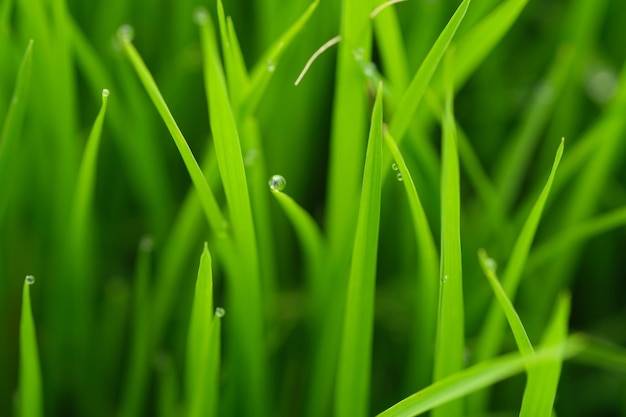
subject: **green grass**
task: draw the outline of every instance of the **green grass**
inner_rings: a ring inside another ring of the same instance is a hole
[[[411,416],[429,412],[434,416],[497,415],[550,416],[625,415],[626,341],[623,271],[626,216],[626,129],[625,2],[617,0],[485,1],[234,0],[105,2],[7,0],[0,5],[0,371],[0,416],[184,417],[189,416]],[[28,273],[38,277],[34,287],[21,281]]]

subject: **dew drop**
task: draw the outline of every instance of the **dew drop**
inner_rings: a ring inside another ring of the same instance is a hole
[[[102,90],[102,97],[108,97],[110,95],[110,91],[106,88]]]
[[[276,70],[276,66],[273,60],[267,60],[266,65],[267,70],[271,73],[275,71]]]
[[[442,278],[442,283],[444,283],[445,284],[448,280],[448,275],[444,275]]]
[[[601,68],[594,71],[588,77],[586,84],[587,93],[592,100],[599,104],[605,104],[612,98],[617,90],[619,82],[618,83],[618,78],[615,72],[608,68]]]
[[[398,182],[399,181],[402,182],[403,180],[403,176],[401,172],[399,172],[396,174],[396,178]]]
[[[225,316],[225,310],[223,308],[219,307],[217,307],[215,311],[215,316],[221,318]]]
[[[399,169],[397,164],[394,162],[392,165],[392,170],[397,171],[399,170],[397,169]]]
[[[35,282],[35,277],[32,275],[27,275],[25,278],[25,280],[26,284],[31,285],[33,285]]]
[[[363,69],[364,73],[366,76],[371,78],[375,76],[377,72],[377,69],[375,64],[370,62],[363,64]]]
[[[201,26],[207,23],[209,17],[207,9],[201,6],[196,8],[193,12],[193,20],[197,25]]]
[[[268,183],[270,188],[275,191],[281,191],[285,188],[286,184],[286,182],[285,178],[280,175],[273,175],[270,179]]]
[[[134,37],[134,29],[131,25],[127,24],[124,24],[119,28],[117,33],[118,37],[122,42],[126,42],[128,43],[132,42],[132,41]]]

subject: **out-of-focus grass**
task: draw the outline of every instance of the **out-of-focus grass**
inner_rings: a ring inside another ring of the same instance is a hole
[[[442,415],[463,414],[466,403],[481,413],[548,413],[577,416],[626,414],[623,393],[626,336],[622,282],[626,187],[624,183],[626,78],[623,21],[626,5],[622,0],[478,1],[311,1],[111,1],[93,4],[74,0],[5,0],[0,6],[0,338],[0,415],[36,415],[61,416],[160,415],[304,415],[313,416],[365,414],[412,415],[434,409]],[[516,349],[474,253],[482,247],[503,264],[501,276],[508,314],[532,343],[533,355],[501,355]],[[28,273],[39,277],[28,311],[20,315],[22,294],[29,293],[20,279]],[[320,55],[297,86],[293,85],[312,53],[331,39],[339,44]],[[524,370],[529,377],[524,393],[515,381],[492,385]],[[33,379],[34,339],[40,351],[41,383]],[[195,391],[198,375],[209,377],[211,397]],[[376,162],[367,156],[368,131],[376,132]],[[284,192],[267,186],[274,174],[288,179]],[[568,145],[553,164],[555,143],[563,136]],[[20,335],[20,323],[32,312],[32,327]],[[196,271],[203,241],[211,255],[209,275],[206,251]],[[222,305],[229,314],[221,320],[211,306]],[[567,328],[592,335],[572,339]],[[152,235],[153,247],[137,244]],[[446,70],[441,60],[454,49]],[[101,91],[112,93],[101,107]]]

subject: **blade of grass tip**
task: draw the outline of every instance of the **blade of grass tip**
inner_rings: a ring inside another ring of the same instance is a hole
[[[25,278],[23,287],[21,320],[20,323],[20,350],[19,373],[19,404],[21,417],[43,417],[43,390],[41,373],[35,326],[32,313],[30,291],[30,286],[35,283],[35,278],[31,274]]]
[[[17,161],[16,155],[23,125],[30,86],[32,67],[32,51],[33,41],[30,40],[22,59],[19,69],[14,90],[8,110],[2,125],[2,129],[0,133],[0,191],[0,196],[0,224],[2,224],[4,213],[10,200],[15,181],[8,181],[9,178],[14,178],[15,161]]]
[[[489,257],[484,249],[479,249],[478,254],[479,262],[484,274],[487,278],[500,306],[506,317],[515,339],[518,349],[523,356],[527,357],[534,354],[534,350],[529,338],[519,316],[512,303],[498,279],[495,272],[496,266],[496,261]]]
[[[548,180],[530,213],[515,243],[502,278],[502,286],[510,300],[514,300],[535,234],[558,167],[563,153],[564,145],[564,140],[562,139],[555,158]],[[479,362],[494,356],[500,348],[504,335],[503,322],[504,318],[499,306],[493,301],[488,311],[486,319],[480,333],[475,353],[475,361]],[[480,415],[484,411],[488,398],[487,393],[480,393],[471,397],[469,403],[473,414]]]
[[[339,259],[348,259],[355,230],[366,145],[364,140],[367,136],[368,102],[363,86],[363,79],[360,66],[354,58],[355,53],[366,61],[370,60],[372,32],[369,15],[371,1],[345,0],[342,8],[341,27],[336,70],[329,152],[326,207],[326,230],[329,241],[330,255]]]
[[[196,281],[188,334],[186,360],[186,389],[189,403],[193,402],[193,395],[196,391],[199,378],[202,371],[197,366],[203,353],[201,350],[204,338],[212,320],[214,312],[213,309],[213,286],[211,258],[206,241],[200,259],[200,263]]]
[[[139,244],[133,290],[132,325],[129,360],[119,413],[119,417],[132,417],[140,415],[146,400],[148,390],[153,344],[153,336],[150,316],[151,308],[150,280],[152,275],[151,266],[154,243],[150,237],[143,237]]]
[[[186,391],[190,417],[211,416],[217,415],[217,410],[219,371],[219,320],[223,313],[222,309],[213,310],[213,297],[211,259],[206,242],[201,258],[196,284],[189,328],[187,348],[186,367]]]
[[[626,225],[626,207],[624,207],[596,217],[566,229],[537,246],[531,253],[528,262],[528,270],[535,270],[546,263],[567,250],[606,232]]]
[[[455,69],[455,80],[457,89],[462,87],[468,79],[491,51],[504,36],[515,22],[529,0],[508,0],[500,5],[457,41],[457,55]]]
[[[520,413],[520,417],[550,417],[551,415],[561,372],[563,357],[557,356],[553,361],[543,364],[532,366],[528,375],[528,379],[522,402]],[[547,328],[543,336],[541,346],[544,348],[557,348],[562,346],[563,341],[567,338],[570,309],[570,295],[563,292],[557,300],[556,308],[552,318],[548,324]]]
[[[462,283],[462,265],[460,223],[460,179],[456,127],[453,110],[453,100],[452,57],[450,52],[447,56],[445,69],[448,83],[442,123],[443,134],[442,143],[441,212],[441,250],[439,304],[436,338],[433,379],[437,381],[463,368],[465,346],[464,337],[464,309]],[[458,401],[443,405],[432,412],[435,417],[443,416],[450,417],[463,415],[463,403]]]
[[[337,416],[364,416],[368,415],[370,381],[371,357],[373,333],[374,299],[380,218],[382,159],[382,84],[379,85],[371,121],[371,126],[366,156],[361,197],[352,257],[344,321],[343,333],[335,397],[335,412]]]
[[[593,338],[587,338],[588,345],[585,351],[575,358],[577,362],[593,366],[612,372],[619,372],[626,375],[626,349],[623,347],[609,342],[605,340]]]
[[[237,339],[238,351],[242,365],[238,370],[238,383],[249,400],[245,405],[249,414],[264,416],[268,410],[268,369],[266,359],[266,350],[263,340],[263,317],[262,288],[257,243],[248,188],[237,127],[229,99],[212,23],[210,17],[207,13],[200,23],[201,43],[203,52],[205,88],[209,106],[209,116],[219,168],[231,217],[235,248],[238,254],[239,261],[236,265],[238,271],[232,277],[231,308],[233,319],[233,334]],[[274,294],[265,294],[269,299],[273,298]],[[268,280],[272,277],[262,277]]]
[[[251,114],[255,111],[284,52],[287,47],[302,29],[318,6],[320,0],[315,0],[305,11],[297,21],[290,27],[283,34],[267,51],[255,66],[251,72],[251,82],[243,100],[241,112],[244,116]]]
[[[432,379],[432,360],[437,316],[438,266],[438,251],[414,182],[402,155],[396,143],[386,129],[384,135],[385,142],[393,157],[402,179],[409,204],[418,251],[417,256],[418,268],[415,304],[415,331],[412,337],[413,342],[410,355],[411,371],[407,373],[411,376],[409,385],[424,386]]]
[[[240,51],[235,50],[239,45],[232,42],[222,0],[217,0],[217,6],[218,18],[220,34],[226,79],[228,83],[228,90],[230,94],[230,99],[236,108],[239,106],[246,90],[249,86],[249,79],[245,66],[242,67],[243,61],[237,58],[242,56]],[[196,9],[197,20],[202,20],[202,14],[207,12],[202,9]]]
[[[443,55],[455,34],[466,13],[471,0],[463,0],[442,31],[430,50],[411,81],[408,88],[402,97],[392,118],[389,125],[389,129],[392,136],[400,144],[407,131],[413,117],[440,62]]]
[[[133,30],[131,26],[125,25],[118,30],[118,38],[124,52],[129,59],[152,101],[168,129],[175,143],[197,191],[208,222],[213,232],[217,235],[224,234],[227,224],[225,219],[206,180],[183,135],[175,121],[153,78],[138,52],[132,44]]]
[[[527,366],[531,366],[577,355],[584,351],[586,345],[583,339],[573,336],[557,347],[538,349],[533,357],[527,358],[517,353],[509,354],[485,361],[451,375],[412,395],[379,414],[377,417],[411,417],[419,415],[447,402],[460,398],[470,393],[484,388],[522,372]]]

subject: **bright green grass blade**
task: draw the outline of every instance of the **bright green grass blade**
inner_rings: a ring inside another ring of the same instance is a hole
[[[397,14],[393,7],[388,7],[374,17],[374,27],[376,40],[380,51],[382,64],[388,79],[392,85],[392,89],[399,97],[405,91],[409,83],[409,75],[408,64],[400,25]]]
[[[217,6],[219,27],[222,47],[222,52],[224,59],[224,65],[230,98],[235,107],[240,104],[246,90],[249,86],[249,81],[248,74],[242,59],[238,58],[242,56],[241,51],[234,49],[239,47],[238,43],[233,43],[231,39],[231,35],[225,14],[222,0],[217,0]],[[196,11],[196,15],[206,12],[201,9]]]
[[[462,266],[460,224],[460,180],[456,126],[453,111],[453,92],[452,79],[448,78],[449,84],[447,91],[442,123],[443,132],[442,149],[441,210],[441,247],[439,305],[435,351],[434,374],[433,380],[437,381],[462,369],[465,345],[464,340],[464,315],[462,281]],[[459,402],[453,402],[435,410],[432,415],[450,417],[463,415],[463,404]],[[451,71],[451,63],[447,62],[446,70]]]
[[[144,237],[139,244],[133,288],[132,315],[132,336],[130,342],[130,352],[119,414],[120,417],[132,417],[140,415],[145,404],[150,380],[151,355],[153,347],[151,326],[147,324],[151,322],[151,299],[150,282],[152,275],[152,270],[151,266],[154,243],[150,237]]]
[[[227,224],[211,190],[208,185],[204,176],[185,139],[174,119],[153,78],[141,57],[131,42],[132,40],[131,27],[123,26],[118,33],[118,38],[127,57],[133,66],[152,101],[167,127],[178,149],[200,198],[208,222],[214,233],[219,234],[225,232]]]
[[[371,126],[367,149],[360,206],[354,243],[345,312],[342,343],[339,364],[335,397],[335,415],[340,416],[349,416],[362,417],[368,415],[371,359],[373,332],[374,300],[380,215],[382,158],[382,85],[380,83],[372,115]]]
[[[439,36],[410,82],[409,86],[398,104],[396,113],[394,114],[389,126],[390,132],[394,139],[401,143],[405,134],[424,95],[434,73],[465,15],[471,0],[464,0],[459,6]]]
[[[500,306],[506,317],[515,339],[518,349],[523,356],[529,356],[534,354],[534,350],[519,316],[512,303],[498,279],[495,270],[495,261],[489,257],[484,249],[479,249],[478,256],[481,267],[495,295]]]
[[[626,207],[624,207],[601,215],[570,227],[557,234],[553,237],[538,245],[531,253],[528,262],[528,269],[533,270],[553,259],[560,254],[573,247],[577,246],[590,239],[611,230],[626,226]]]
[[[557,357],[552,362],[531,367],[529,371],[527,383],[522,402],[520,417],[551,417],[553,405],[555,399],[562,366],[562,357]],[[568,324],[570,309],[570,298],[569,294],[563,294],[558,298],[554,315],[548,325],[543,337],[542,344],[542,348],[552,348],[560,346],[566,340],[568,331]]]
[[[157,396],[156,403],[157,417],[167,417],[179,415],[179,403],[178,392],[179,390],[177,377],[173,360],[165,354],[161,354],[155,361],[155,365],[158,379],[157,384]]]
[[[20,353],[19,376],[19,404],[21,417],[43,417],[43,394],[42,381],[38,350],[35,326],[32,314],[30,291],[30,287],[34,282],[34,276],[27,276],[23,285],[22,308],[20,327]]]
[[[527,367],[564,358],[568,358],[580,354],[586,347],[584,340],[572,336],[562,345],[555,348],[539,349],[533,357],[526,358],[517,353],[504,355],[500,357],[485,361],[449,376],[414,394],[379,414],[378,417],[411,417],[421,414],[449,401],[460,398],[470,393],[487,387],[521,372]]]
[[[186,364],[186,386],[187,400],[189,407],[189,416],[212,416],[217,415],[217,409],[219,370],[219,356],[219,317],[214,318],[215,314],[213,308],[213,292],[211,260],[207,245],[205,244],[200,263],[196,284],[188,336]]]
[[[515,243],[502,278],[502,285],[509,299],[514,300],[535,234],[559,164],[563,153],[564,145],[564,139],[561,143],[557,151],[550,175],[542,192],[539,196],[524,225]],[[495,356],[500,348],[504,334],[502,313],[500,307],[494,302],[490,307],[478,340],[475,355],[475,361],[478,362]],[[471,398],[471,412],[481,414],[484,410],[487,399],[486,393],[481,393]]]
[[[459,88],[464,85],[466,81],[513,25],[529,0],[507,0],[483,19],[471,30],[458,39],[457,46],[458,53],[457,53],[455,69],[455,86]]]
[[[214,314],[213,307],[213,284],[211,264],[211,258],[206,242],[200,260],[200,264],[197,276],[189,328],[188,334],[186,364],[186,390],[188,394],[188,400],[190,403],[194,401],[191,394],[196,392],[200,375],[203,370],[199,369],[196,364],[200,362],[203,352],[201,351],[203,343],[202,342],[208,330]]]
[[[354,0],[343,0],[342,5],[340,41],[338,47],[330,138],[326,203],[326,231],[329,241],[330,255],[336,259],[348,259],[351,245],[355,230],[366,145],[364,139],[367,135],[367,98],[364,91],[360,65],[354,58],[355,53],[366,62],[370,60],[372,31],[369,15],[372,1]]]
[[[237,339],[236,344],[242,344],[237,349],[241,366],[238,370],[238,384],[248,398],[245,406],[250,414],[264,415],[267,411],[268,395],[266,351],[263,341],[263,328],[262,287],[255,230],[236,121],[229,100],[212,23],[208,14],[200,23],[206,93],[209,105],[209,114],[218,164],[229,208],[235,247],[238,259],[235,265],[237,272],[231,277],[231,304],[233,332]],[[265,294],[266,297],[272,298],[274,294]],[[272,277],[262,277],[267,280]]]
[[[293,40],[302,29],[313,13],[319,4],[319,0],[315,0],[306,10],[298,20],[290,27],[285,32],[267,51],[251,71],[251,79],[250,86],[244,97],[241,112],[242,115],[248,115],[253,113],[256,109],[279,63],[286,48]]]
[[[31,40],[27,47],[21,62],[12,98],[0,132],[0,224],[2,224],[5,211],[9,201],[11,201],[11,195],[15,182],[7,180],[14,176],[14,167],[18,150],[18,146],[21,135],[29,92],[32,63],[32,49],[33,41]]]
[[[494,177],[497,181],[498,189],[505,207],[509,207],[515,200],[519,194],[524,176],[528,170],[535,147],[541,136],[541,132],[549,121],[571,70],[571,66],[575,51],[568,47],[563,47],[556,56],[542,84],[537,89],[531,102],[517,128],[501,153],[502,157],[497,157]]]
[[[409,379],[418,386],[424,386],[430,382],[432,375],[432,359],[437,317],[438,269],[438,251],[421,202],[410,172],[398,147],[389,132],[385,130],[384,135],[385,143],[392,154],[402,179],[409,204],[415,236],[418,247],[417,257],[418,261],[417,282],[415,303],[416,307],[415,314],[415,330],[412,336],[413,344],[411,351],[410,361],[413,365],[409,373],[414,376]]]

